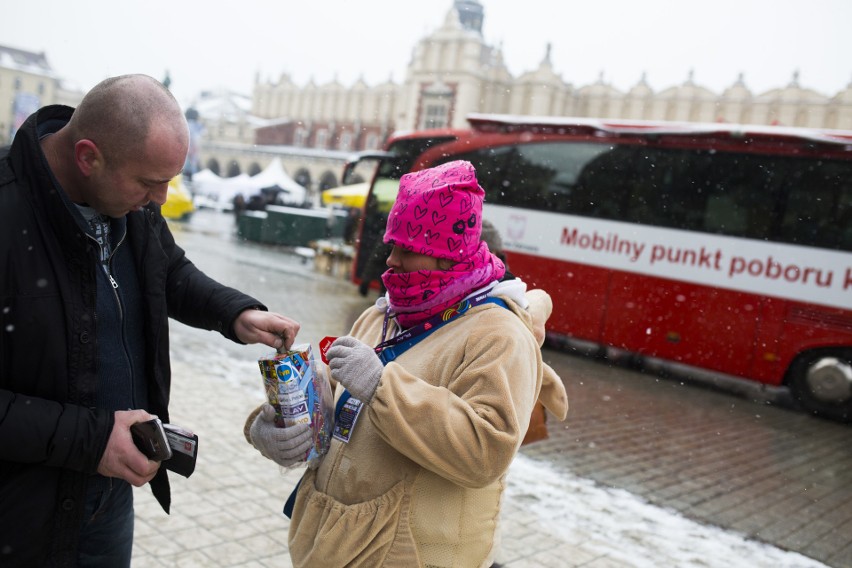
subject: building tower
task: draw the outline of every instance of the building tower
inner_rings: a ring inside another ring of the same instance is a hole
[[[454,0],[454,6],[459,16],[460,23],[464,29],[475,31],[481,35],[484,16],[484,8],[477,0]]]

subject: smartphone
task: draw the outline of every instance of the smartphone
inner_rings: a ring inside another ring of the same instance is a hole
[[[172,457],[172,450],[166,436],[166,433],[160,420],[156,418],[148,421],[134,423],[130,429],[134,442],[141,452],[154,461],[165,461]]]

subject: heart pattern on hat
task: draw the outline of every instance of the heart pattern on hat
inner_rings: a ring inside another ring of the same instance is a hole
[[[481,214],[485,191],[478,184],[473,166],[468,161],[454,161],[402,176],[398,196],[390,212],[383,241],[418,253],[460,262],[475,252],[481,231]]]
[[[403,328],[414,325],[458,302],[472,291],[502,277],[505,272],[504,264],[489,251],[487,245],[481,241],[482,209],[485,193],[477,181],[475,169],[468,161],[454,161],[431,168],[407,174],[401,177],[398,196],[390,211],[383,242],[431,257],[450,259],[456,263],[447,271],[419,271],[412,273],[395,273],[390,269],[382,275],[382,280],[388,291],[389,304]]]

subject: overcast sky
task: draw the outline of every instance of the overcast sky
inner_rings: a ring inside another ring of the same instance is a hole
[[[371,86],[389,79],[401,83],[415,43],[442,24],[453,0],[229,0],[5,0],[0,25],[0,44],[33,51],[44,51],[52,68],[84,91],[109,75],[139,72],[162,78],[168,69],[176,96],[185,104],[200,91],[224,87],[250,95],[257,72],[266,80],[287,72],[298,85],[335,79],[348,86],[361,77]],[[554,70],[567,82],[579,87],[595,81],[602,72],[604,81],[624,91],[634,86],[645,72],[649,85],[656,91],[683,83],[693,69],[695,83],[720,93],[744,73],[746,86],[755,93],[787,85],[797,69],[801,86],[832,96],[852,82],[852,1],[846,0],[599,0],[480,0],[485,9],[483,34],[489,45],[501,45],[508,69],[515,77],[538,66],[550,41]]]

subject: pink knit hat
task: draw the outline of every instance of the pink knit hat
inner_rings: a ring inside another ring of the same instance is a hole
[[[478,184],[474,167],[468,161],[454,161],[431,168],[407,174],[401,177],[398,196],[389,214],[384,242],[435,258],[444,258],[459,262],[466,259],[477,251],[480,240],[484,191]]]

